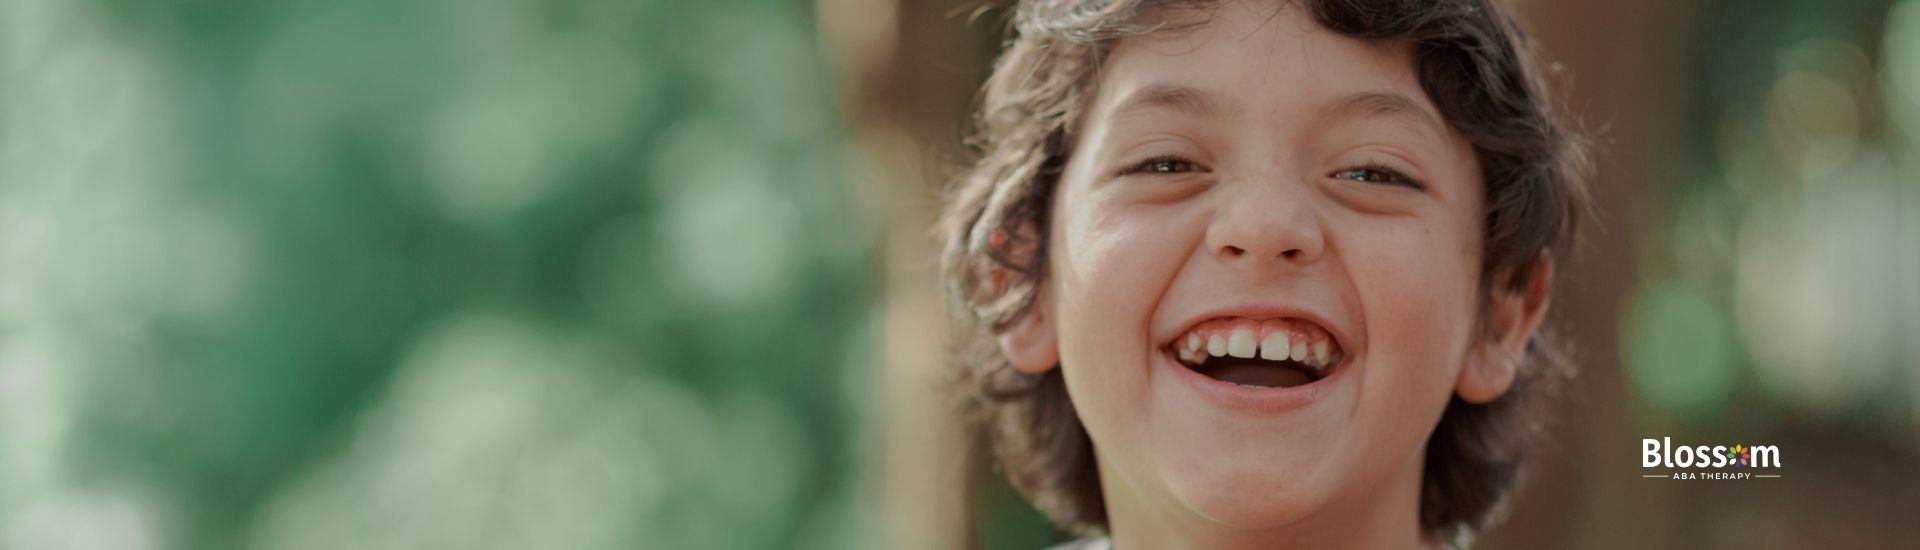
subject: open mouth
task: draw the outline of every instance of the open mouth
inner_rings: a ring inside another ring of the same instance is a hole
[[[1182,366],[1215,380],[1253,388],[1289,388],[1312,383],[1328,376],[1345,358],[1344,351],[1325,329],[1310,321],[1299,319],[1216,319],[1197,326],[1168,344],[1168,350]]]

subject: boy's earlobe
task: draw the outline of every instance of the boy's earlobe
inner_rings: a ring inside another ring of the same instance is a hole
[[[1525,361],[1528,344],[1544,319],[1550,304],[1554,265],[1550,251],[1541,251],[1525,285],[1519,292],[1513,292],[1497,287],[1491,291],[1486,312],[1487,331],[1486,338],[1474,346],[1456,384],[1456,392],[1461,398],[1474,403],[1487,403],[1499,398],[1511,387],[1521,363]]]
[[[1028,311],[997,337],[1001,351],[1015,369],[1028,374],[1039,374],[1059,365],[1059,352],[1056,335],[1051,319],[1052,314],[1044,285],[1038,291]]]

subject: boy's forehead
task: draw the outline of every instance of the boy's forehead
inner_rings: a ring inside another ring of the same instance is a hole
[[[1307,12],[1289,2],[1225,1],[1213,6],[1154,9],[1142,15],[1142,23],[1155,30],[1119,39],[1101,71],[1096,118],[1112,118],[1143,107],[1168,109],[1185,114],[1247,115],[1247,110],[1272,111],[1312,104],[1324,110],[1336,103],[1358,103],[1362,114],[1398,114],[1399,107],[1415,107],[1408,113],[1439,122],[1438,112],[1419,85],[1410,44],[1404,40],[1363,40],[1344,36],[1320,26]]]

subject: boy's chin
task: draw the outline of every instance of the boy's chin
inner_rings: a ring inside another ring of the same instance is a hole
[[[1205,520],[1236,529],[1267,529],[1297,524],[1325,505],[1334,480],[1309,459],[1300,464],[1255,463],[1222,464],[1209,468],[1182,468],[1168,473],[1167,487],[1184,507]]]

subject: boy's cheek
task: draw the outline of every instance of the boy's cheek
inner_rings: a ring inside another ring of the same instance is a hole
[[[1367,349],[1358,373],[1363,377],[1363,391],[1356,420],[1359,433],[1368,434],[1365,454],[1379,457],[1374,467],[1384,469],[1416,456],[1450,400],[1473,326],[1472,307],[1473,288],[1458,255],[1407,253],[1393,254],[1385,250],[1364,256],[1351,265],[1366,321]],[[1427,250],[1452,251],[1451,247],[1435,246]]]
[[[1153,312],[1188,256],[1167,231],[1154,231],[1154,223],[1141,217],[1086,210],[1070,211],[1062,209],[1056,218],[1052,264],[1059,342],[1070,390],[1075,394],[1076,404],[1089,414],[1107,402],[1137,402],[1145,393],[1144,369],[1155,360],[1150,328]],[[1128,414],[1123,410],[1113,410],[1112,414]]]
[[[1474,275],[1476,259],[1453,253],[1458,247],[1438,242],[1402,242],[1406,245],[1355,256],[1352,268],[1367,326],[1369,351],[1374,368],[1398,371],[1394,377],[1419,379],[1423,386],[1450,388],[1475,333],[1477,285]]]
[[[1186,261],[1188,248],[1180,246],[1181,229],[1155,217],[1136,212],[1117,212],[1099,209],[1083,209],[1057,218],[1059,225],[1053,236],[1055,240],[1053,266],[1065,293],[1084,298],[1080,306],[1090,309],[1126,308],[1126,311],[1111,311],[1106,314],[1127,313],[1143,331],[1151,308]]]

